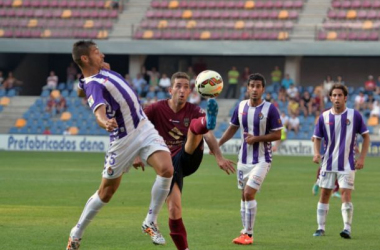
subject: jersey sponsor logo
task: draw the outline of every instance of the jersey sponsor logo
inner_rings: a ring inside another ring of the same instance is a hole
[[[180,121],[176,120],[169,119],[169,122],[176,123],[180,123]]]
[[[189,123],[190,119],[188,118],[184,118],[184,124],[187,128],[189,125]]]
[[[106,77],[102,83],[103,84],[104,84],[108,81],[108,77],[107,79]]]
[[[91,94],[87,100],[90,107],[92,107],[93,103],[94,105],[94,100]]]
[[[352,123],[351,122],[348,118],[346,121],[346,125],[348,126]]]
[[[183,136],[182,132],[176,127],[174,127],[170,132],[169,130],[169,135],[171,135],[174,139],[178,140],[182,137],[180,136]]]

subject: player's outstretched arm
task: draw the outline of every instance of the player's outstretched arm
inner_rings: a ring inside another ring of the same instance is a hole
[[[218,166],[228,174],[233,173],[235,173],[234,162],[230,160],[226,159],[222,156],[222,154],[218,145],[218,143],[212,131],[210,131],[204,135],[204,138],[206,142],[209,147],[211,152],[213,152],[214,155],[217,162]]]
[[[105,131],[111,132],[117,128],[118,126],[116,121],[115,118],[109,119],[108,118],[106,115],[106,110],[105,105],[101,105],[95,110],[95,114],[98,125],[103,128],[107,130]]]
[[[320,159],[321,157],[320,153],[321,143],[321,138],[313,137],[314,138],[313,142],[314,150],[313,162],[317,164],[319,164]]]
[[[220,146],[221,146],[226,142],[231,139],[236,132],[239,128],[238,126],[230,125],[224,133],[220,139],[218,144],[220,148]]]
[[[369,133],[366,133],[362,135],[363,139],[362,148],[359,158],[356,160],[355,165],[355,169],[361,170],[364,166],[365,157],[366,157],[368,150],[370,142],[370,138]]]

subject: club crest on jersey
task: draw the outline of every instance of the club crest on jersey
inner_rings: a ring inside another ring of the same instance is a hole
[[[114,172],[112,168],[110,167],[108,167],[107,172],[108,175],[111,176],[115,173]]]
[[[346,124],[348,127],[351,123],[352,122],[348,119],[346,119]]]
[[[94,100],[91,94],[87,100],[90,107],[92,107],[93,103],[94,105]]]
[[[190,119],[188,118],[184,118],[184,124],[187,128],[189,125]]]
[[[261,112],[259,115],[259,119],[261,120],[265,117],[264,116]]]

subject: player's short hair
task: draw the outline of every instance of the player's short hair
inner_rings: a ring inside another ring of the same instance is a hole
[[[74,62],[80,67],[84,66],[83,65],[81,58],[82,55],[86,55],[89,56],[90,48],[92,46],[96,46],[96,43],[91,40],[86,40],[88,41],[82,40],[75,43],[74,43],[72,51],[72,57]]]
[[[249,85],[250,81],[260,81],[262,82],[262,86],[265,87],[266,83],[266,81],[264,77],[264,76],[259,73],[255,73],[250,75],[249,76],[247,81],[247,85]]]
[[[348,94],[348,90],[346,86],[338,83],[336,84],[334,84],[330,90],[329,92],[329,96],[332,96],[332,93],[334,89],[341,89],[343,92],[344,96],[347,96]]]
[[[175,81],[175,79],[188,79],[186,80],[190,81],[190,78],[188,74],[184,72],[177,72],[173,74],[171,78],[171,85],[172,87]]]

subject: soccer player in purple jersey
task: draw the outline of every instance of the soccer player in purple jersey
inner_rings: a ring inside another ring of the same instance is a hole
[[[154,223],[161,208],[169,192],[173,173],[173,167],[171,162],[169,150],[165,144],[163,139],[154,128],[152,124],[147,118],[142,109],[137,96],[128,83],[117,73],[106,69],[107,65],[104,61],[104,56],[93,41],[80,41],[73,44],[72,56],[74,61],[82,71],[83,77],[79,82],[79,92],[86,95],[89,106],[93,111],[99,126],[110,132],[110,145],[106,154],[102,179],[99,189],[91,196],[86,204],[77,224],[71,229],[67,250],[79,249],[82,236],[86,228],[102,207],[108,203],[119,186],[123,173],[128,172],[136,156],[140,156],[142,160],[152,166],[157,174],[156,180],[152,187],[151,200],[149,210],[149,217],[147,221],[158,238],[160,234]]]
[[[353,205],[351,201],[351,194],[354,187],[355,171],[363,168],[370,141],[369,136],[369,132],[364,123],[362,117],[359,112],[353,109],[346,108],[346,104],[348,92],[346,86],[339,84],[334,84],[329,93],[333,107],[321,114],[314,130],[314,151],[313,162],[319,164],[321,159],[320,150],[322,137],[325,141],[325,148],[323,156],[319,183],[321,190],[320,198],[317,207],[317,218],[318,228],[312,236],[321,236],[325,235],[325,225],[327,214],[329,210],[329,201],[331,192],[335,185],[337,179],[341,190],[341,196],[342,204],[341,209],[344,226],[343,231],[340,232],[340,236],[347,239],[351,239],[351,228],[353,213]],[[355,142],[356,134],[361,134],[363,138],[362,151],[355,161]]]
[[[182,203],[181,205],[183,182],[183,178],[192,174],[197,171],[202,160],[203,154],[203,138],[213,153],[220,168],[228,174],[235,172],[233,163],[222,156],[216,139],[211,131],[215,128],[218,108],[215,99],[209,99],[207,104],[206,115],[199,106],[186,102],[191,92],[189,75],[180,71],[171,76],[171,86],[168,90],[172,98],[159,101],[145,108],[145,113],[164,139],[170,150],[174,167],[174,174],[170,193],[167,199],[167,203],[169,212],[169,221],[170,235],[178,250],[188,250],[187,233],[182,218]],[[134,167],[144,167],[144,164],[137,158],[134,163]],[[144,220],[142,227],[143,231],[150,233]]]
[[[257,203],[255,199],[255,195],[262,185],[265,178],[270,169],[272,160],[272,155],[271,142],[276,141],[281,139],[281,131],[283,127],[277,108],[272,104],[262,99],[262,96],[265,91],[266,80],[261,74],[256,73],[249,76],[247,83],[247,91],[250,99],[241,101],[237,106],[231,118],[230,125],[223,135],[219,142],[219,147],[232,138],[238,129],[241,128],[241,137],[242,141],[238,158],[238,171],[237,175],[238,183],[238,188],[242,190],[241,207],[241,217],[243,228],[241,235],[232,241],[236,244],[248,245],[253,243],[253,231],[257,208]]]

